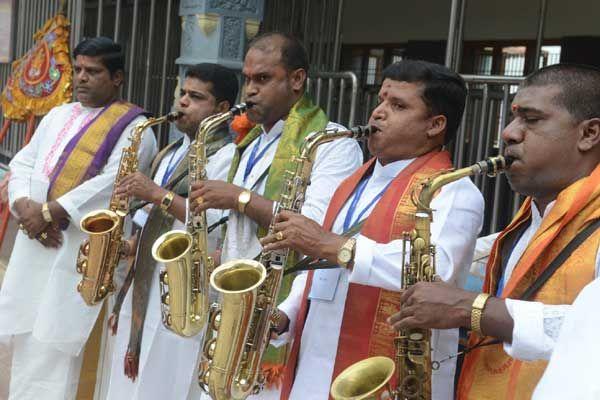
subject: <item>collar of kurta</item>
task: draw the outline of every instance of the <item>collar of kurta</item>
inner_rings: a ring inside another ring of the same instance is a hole
[[[130,103],[117,101],[103,108],[99,114],[81,128],[78,132],[67,144],[50,176],[50,185],[48,191],[48,200],[54,200],[78,186],[85,181],[97,175],[103,168],[125,128],[138,116],[144,113],[143,109]]]
[[[314,104],[306,94],[294,104],[285,121],[281,138],[278,143],[274,158],[270,168],[263,196],[271,200],[277,200],[282,186],[285,170],[293,170],[293,157],[297,155],[301,145],[308,134],[325,129],[328,123],[328,118],[321,108]],[[232,162],[228,177],[228,182],[232,182],[240,163],[241,155],[247,147],[263,133],[264,129],[262,125],[256,125],[237,146]]]

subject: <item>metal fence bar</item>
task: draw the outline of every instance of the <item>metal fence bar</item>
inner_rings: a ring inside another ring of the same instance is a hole
[[[147,110],[148,102],[148,98],[150,81],[151,73],[151,62],[152,56],[153,42],[154,20],[155,16],[156,0],[151,0],[150,11],[150,19],[148,31],[148,44],[146,53],[145,68],[144,84],[143,101],[143,108]]]
[[[121,0],[116,0],[115,7],[115,23],[113,37],[115,42],[118,42],[119,38],[119,31],[121,15]]]
[[[342,72],[318,72],[310,74],[307,81],[307,92],[312,95],[316,103],[325,109],[330,119],[349,127],[354,125],[356,117],[358,98],[358,80],[355,73],[348,71]],[[326,97],[327,98],[323,99],[324,88],[323,84],[327,84]],[[349,85],[351,90],[346,90]]]
[[[455,49],[456,33],[456,29],[459,10],[460,3],[459,5],[460,0],[452,0],[451,4],[449,25],[448,34],[447,44],[446,48],[445,63],[446,67],[452,68],[453,62],[453,58]]]
[[[541,53],[541,50],[543,42],[544,30],[546,17],[547,5],[547,0],[540,0],[540,8],[538,20],[538,26],[536,38],[535,58],[533,61],[533,65],[531,69],[532,72],[539,69],[539,61]]]
[[[498,224],[499,214],[500,190],[502,181],[505,179],[504,175],[500,175],[494,181],[493,207],[490,225],[490,232],[496,232],[499,228]],[[499,128],[503,129],[506,125],[508,118],[509,90],[509,86],[503,86],[503,97],[500,112],[501,111]],[[499,137],[498,142],[498,154],[503,154],[504,147],[504,143]]]
[[[129,66],[129,70],[127,78],[128,85],[127,92],[127,100],[131,102],[133,87],[133,67],[135,63],[136,38],[138,18],[139,0],[134,0],[133,13],[132,28],[130,40],[131,45],[130,52]]]
[[[98,0],[98,9],[96,27],[96,36],[101,36],[102,31],[103,13],[103,0]]]
[[[167,67],[167,61],[169,45],[170,26],[171,20],[170,16],[171,14],[172,0],[167,0],[167,7],[165,25],[166,25],[165,32],[165,36],[163,52],[163,58],[161,72],[160,94],[160,98],[159,109],[158,115],[163,115],[165,112],[165,101],[166,81],[167,75],[166,71]]]

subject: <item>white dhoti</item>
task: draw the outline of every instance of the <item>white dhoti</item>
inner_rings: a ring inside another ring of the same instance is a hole
[[[83,354],[76,356],[57,350],[53,346],[36,340],[30,333],[13,336],[13,358],[12,363],[9,400],[70,400],[76,397]]]

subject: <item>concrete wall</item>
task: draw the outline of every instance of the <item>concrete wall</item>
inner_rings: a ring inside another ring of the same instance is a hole
[[[446,40],[448,33],[451,0],[345,0],[342,31],[342,43],[347,44],[374,43],[396,43],[411,40]],[[467,0],[464,40],[513,39],[536,39],[539,4],[539,0]],[[566,36],[591,35],[600,35],[600,0],[549,0],[544,38],[556,39]]]

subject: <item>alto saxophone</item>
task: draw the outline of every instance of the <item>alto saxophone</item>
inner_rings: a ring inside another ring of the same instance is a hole
[[[82,273],[82,279],[77,286],[77,290],[88,305],[93,305],[102,301],[110,292],[114,291],[113,275],[115,269],[119,262],[123,239],[124,220],[129,211],[130,195],[117,195],[113,192],[110,203],[109,208],[91,211],[83,217],[80,223],[80,230],[89,235],[89,239],[85,240],[80,247],[76,266],[77,272]],[[143,131],[152,126],[176,120],[179,116],[179,112],[173,112],[159,118],[151,118],[136,124],[130,137],[131,144],[123,149],[117,174],[114,184],[116,188],[123,178],[138,170],[138,151]]]
[[[431,329],[402,329],[394,339],[394,343],[396,351],[395,360],[381,356],[368,358],[352,365],[345,370],[333,381],[331,395],[335,400],[348,399],[379,399],[385,391],[390,398],[396,400],[431,400],[431,380],[432,372],[431,349]],[[412,200],[416,207],[415,216],[415,228],[410,232],[404,232],[402,265],[403,269],[401,285],[403,290],[419,282],[430,282],[434,280],[435,272],[435,245],[431,244],[431,234],[430,225],[433,220],[433,210],[429,207],[435,193],[442,187],[464,177],[485,174],[492,177],[502,172],[511,163],[501,156],[497,156],[481,161],[469,167],[451,171],[446,171],[423,180],[419,188],[412,191]],[[396,369],[397,387],[392,389],[389,382],[394,373]],[[407,247],[410,247],[408,261],[406,259]]]
[[[261,253],[259,262],[252,260],[233,260],[223,264],[215,269],[210,280],[211,285],[221,296],[221,305],[213,305],[203,352],[204,358],[200,364],[199,383],[210,395],[214,400],[229,399],[239,400],[261,391],[264,381],[260,368],[262,357],[269,343],[273,317],[286,263],[289,255],[289,249]],[[300,150],[300,156],[293,158],[294,170],[286,170],[282,188],[274,215],[284,210],[299,213],[305,200],[305,193],[310,181],[310,176],[316,150],[321,144],[340,138],[347,137],[361,139],[370,134],[375,127],[360,126],[349,130],[328,129],[312,133],[306,137]],[[269,235],[274,233],[275,217],[268,229]]]
[[[159,280],[161,295],[162,320],[165,327],[180,336],[189,337],[198,334],[206,324],[209,308],[209,278],[214,266],[212,258],[208,256],[207,241],[207,225],[205,212],[194,213],[188,203],[188,219],[185,230],[172,230],[161,235],[152,246],[152,256],[158,262],[165,263],[165,268],[161,271]],[[189,174],[188,193],[191,193],[192,183],[206,179],[206,140],[209,135],[225,122],[244,112],[249,106],[243,103],[233,107],[229,111],[211,116],[202,121],[196,134],[195,140],[191,143],[188,155]]]

